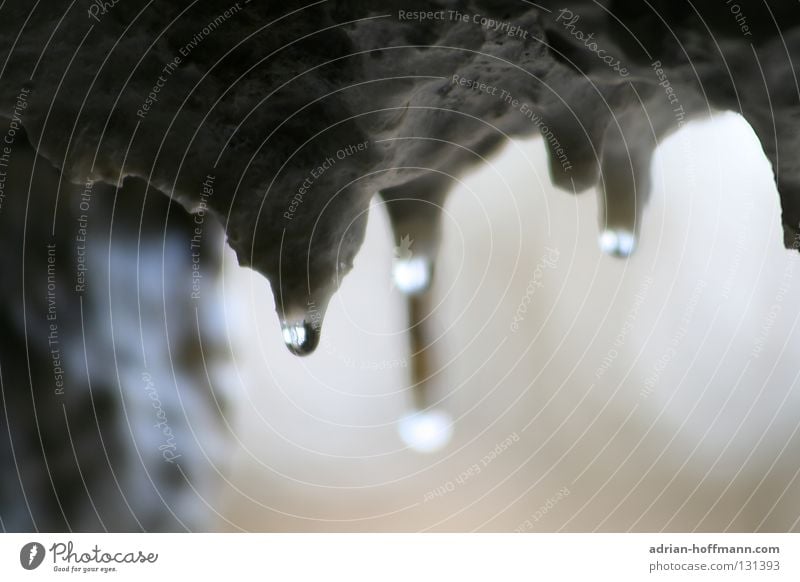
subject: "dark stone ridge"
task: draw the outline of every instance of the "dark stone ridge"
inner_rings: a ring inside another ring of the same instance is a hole
[[[127,176],[139,177],[192,210],[200,201],[204,179],[215,177],[214,195],[208,201],[242,262],[270,278],[282,318],[297,318],[313,303],[322,313],[362,242],[370,196],[379,191],[388,199],[442,199],[454,179],[497,149],[507,137],[543,133],[550,153],[554,183],[573,192],[599,183],[604,203],[601,226],[637,233],[639,213],[647,198],[649,163],[656,141],[694,116],[718,109],[740,112],[754,128],[773,167],[781,199],[787,246],[792,246],[800,223],[800,169],[797,155],[798,83],[791,61],[800,57],[799,5],[771,0],[762,4],[742,3],[739,13],[719,1],[588,2],[446,1],[271,3],[216,0],[197,3],[125,0],[101,9],[97,3],[46,2],[32,10],[29,2],[13,0],[4,4],[0,38],[7,49],[0,100],[4,117],[13,118],[23,89],[25,108],[17,111],[35,149],[77,184],[91,178],[114,183]]]

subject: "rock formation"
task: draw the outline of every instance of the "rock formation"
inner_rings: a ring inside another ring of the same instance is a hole
[[[241,262],[269,278],[288,347],[301,356],[316,348],[327,303],[350,268],[362,242],[370,198],[378,192],[385,200],[396,234],[414,239],[416,261],[398,261],[395,276],[411,295],[423,293],[431,278],[439,237],[439,215],[451,186],[467,171],[487,159],[510,137],[541,134],[549,150],[552,181],[572,194],[597,186],[602,200],[598,237],[604,251],[624,258],[635,249],[648,196],[650,159],[659,141],[692,118],[716,110],[735,110],[753,126],[772,165],[781,200],[786,247],[797,248],[800,222],[800,164],[797,160],[800,86],[793,62],[800,57],[800,7],[775,0],[757,4],[713,1],[571,2],[508,0],[273,3],[251,1],[149,2],[138,0],[34,3],[12,0],[1,7],[0,39],[5,55],[0,66],[0,132],[5,128],[0,156],[0,213],[7,245],[2,258],[5,273],[21,273],[35,247],[40,280],[46,290],[46,240],[59,240],[65,263],[84,260],[72,234],[76,218],[62,218],[69,205],[58,194],[80,201],[82,185],[103,183],[105,194],[139,191],[124,203],[128,215],[156,223],[161,237],[167,209],[146,210],[148,196],[163,195],[199,216],[214,216]],[[23,358],[17,342],[48,335],[46,304],[29,321],[26,283],[5,277],[3,297],[16,297],[23,311],[1,313],[14,334],[5,349],[3,370],[22,381],[8,358]],[[25,175],[6,178],[18,166],[35,186],[41,173],[58,169],[55,196],[24,187]],[[59,301],[74,310],[81,293],[71,275]],[[44,347],[33,357],[48,367],[50,354]]]

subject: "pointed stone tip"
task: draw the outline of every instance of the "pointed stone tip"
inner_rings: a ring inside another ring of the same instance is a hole
[[[309,322],[305,320],[289,322],[282,322],[282,333],[285,344],[291,353],[297,356],[307,356],[314,352],[319,343],[320,335],[319,330]]]
[[[418,452],[427,453],[432,453],[442,449],[450,442],[453,432],[453,421],[450,415],[440,410],[426,410],[407,415],[399,421],[398,430],[401,438],[408,447]]]
[[[409,259],[399,259],[394,261],[392,274],[395,286],[403,293],[407,295],[416,295],[424,292],[428,290],[432,281],[432,272],[433,270],[431,261],[426,258],[421,256],[417,256]]]
[[[633,253],[636,247],[636,238],[634,234],[626,230],[621,229],[617,230],[610,229],[602,232],[598,240],[601,251],[607,255],[622,258],[627,258]]]

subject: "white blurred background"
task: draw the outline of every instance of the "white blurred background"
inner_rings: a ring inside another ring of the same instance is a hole
[[[233,415],[227,418],[236,436],[219,514],[219,528],[232,531],[658,531],[800,531],[800,387],[800,334],[796,329],[800,308],[800,255],[783,249],[778,197],[767,160],[748,124],[732,113],[693,122],[661,144],[653,164],[653,193],[646,209],[638,251],[628,261],[603,256],[598,249],[597,199],[592,191],[577,197],[550,186],[542,140],[513,142],[496,158],[467,177],[448,200],[444,243],[432,292],[436,297],[433,400],[454,419],[454,436],[447,447],[430,455],[412,451],[398,437],[397,422],[410,406],[406,305],[390,279],[394,246],[385,211],[376,200],[372,210],[366,240],[355,266],[331,304],[317,353],[300,360],[285,349],[267,281],[237,265],[232,253],[226,255],[225,291],[228,329],[236,356]]]

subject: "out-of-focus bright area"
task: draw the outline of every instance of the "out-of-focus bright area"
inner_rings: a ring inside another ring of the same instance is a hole
[[[653,163],[653,191],[645,212],[638,251],[627,262],[600,253],[596,193],[575,196],[551,187],[542,140],[511,142],[500,155],[465,178],[447,200],[444,243],[431,292],[435,295],[432,400],[454,419],[453,438],[444,449],[426,454],[410,450],[398,436],[398,421],[411,407],[405,299],[390,281],[395,242],[384,210],[375,200],[363,249],[326,315],[320,348],[309,358],[295,358],[285,349],[268,284],[261,276],[236,266],[232,253],[226,254],[225,289],[227,324],[235,355],[232,425],[235,437],[218,527],[233,531],[455,531],[800,530],[800,391],[798,387],[800,255],[783,249],[779,202],[770,167],[749,125],[735,114],[721,114],[710,120],[693,122],[662,143]]]

